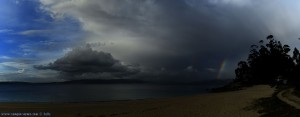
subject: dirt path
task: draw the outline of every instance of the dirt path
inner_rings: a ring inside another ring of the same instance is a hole
[[[280,100],[296,108],[296,109],[300,109],[300,98],[292,94],[292,93],[294,90],[293,88],[289,88],[291,89],[284,90],[278,93],[277,96]]]

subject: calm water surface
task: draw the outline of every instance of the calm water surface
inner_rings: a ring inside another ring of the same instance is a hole
[[[203,86],[199,85],[164,85],[142,84],[53,84],[39,85],[17,84],[12,85],[4,84],[0,86],[0,102],[82,102],[101,101],[124,100],[144,99],[153,98],[159,98],[179,96],[192,95],[207,92],[208,89],[215,88],[221,85],[207,85]]]

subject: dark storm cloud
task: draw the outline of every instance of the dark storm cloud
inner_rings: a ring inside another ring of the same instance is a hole
[[[108,26],[111,30],[118,28],[118,30],[122,29],[138,35],[139,39],[145,43],[142,44],[148,44],[158,48],[157,52],[149,53],[142,51],[145,48],[141,47],[141,51],[132,57],[132,61],[138,61],[142,64],[149,66],[158,68],[163,66],[169,69],[183,69],[190,65],[204,69],[207,67],[217,67],[225,58],[234,59],[239,59],[247,51],[250,44],[265,37],[264,36],[269,33],[263,28],[258,20],[251,18],[256,16],[251,13],[251,9],[243,8],[233,8],[230,6],[214,5],[207,2],[199,2],[193,6],[185,1],[177,1],[164,0],[160,1],[155,1],[150,5],[145,3],[141,5],[149,7],[149,10],[141,10],[140,4],[131,4],[130,9],[123,9],[125,16],[122,15],[122,11],[116,15],[114,13],[105,15],[100,14],[96,12],[93,14],[91,19],[96,19],[105,18],[104,24]],[[120,3],[116,3],[114,7],[118,7]],[[106,16],[111,14],[114,18]],[[125,25],[115,25],[120,23]],[[96,21],[100,23],[104,21]]]
[[[41,70],[45,70],[49,69],[52,70],[59,71],[62,76],[61,77],[61,78],[66,79],[72,78],[73,79],[79,79],[83,78],[85,79],[98,78],[102,79],[109,78],[122,78],[139,72],[138,71],[137,69],[133,69],[120,63],[118,60],[114,59],[112,55],[108,53],[96,51],[92,50],[92,49],[89,44],[85,46],[76,48],[69,52],[63,57],[58,59],[52,63],[50,63],[47,65],[39,65],[33,66],[37,69]]]
[[[78,19],[82,24],[83,29],[94,34],[86,38],[86,42],[90,43],[97,42],[104,42],[108,40],[114,42],[114,46],[103,46],[93,49],[102,50],[111,53],[120,60],[130,63],[137,63],[141,65],[148,74],[160,74],[156,76],[165,76],[161,74],[170,74],[174,72],[185,74],[189,72],[184,71],[190,66],[199,71],[189,77],[215,77],[219,70],[220,65],[225,61],[233,74],[233,69],[238,61],[245,58],[249,50],[250,45],[257,42],[270,34],[277,34],[284,38],[287,32],[298,28],[294,27],[300,23],[295,20],[286,19],[285,17],[300,19],[294,16],[293,10],[286,7],[290,5],[289,1],[283,4],[280,0],[268,1],[232,0],[128,0],[124,1],[114,0],[91,0],[87,1],[81,0],[68,0],[64,2],[59,2],[55,0],[40,0],[50,11],[58,16],[61,14],[71,16]],[[166,69],[169,73],[158,71],[162,68]],[[208,69],[215,69],[215,73],[208,71]],[[178,74],[168,76],[182,76]]]

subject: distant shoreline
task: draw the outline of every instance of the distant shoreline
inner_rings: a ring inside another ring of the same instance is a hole
[[[213,84],[211,83],[218,84],[227,84],[233,81],[233,79],[215,80],[209,80],[185,82],[178,82],[180,81],[174,82],[163,82],[147,81],[135,79],[110,79],[106,80],[98,79],[84,79],[82,80],[74,80],[58,82],[32,82],[14,81],[8,81],[0,82],[0,86],[2,84],[32,84],[30,85],[39,84],[161,84],[178,85],[198,85]]]

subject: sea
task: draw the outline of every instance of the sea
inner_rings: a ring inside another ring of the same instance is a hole
[[[128,100],[148,99],[159,98],[163,98],[181,96],[186,96],[200,94],[209,92],[210,89],[222,86],[222,84],[193,85],[182,85],[150,84],[40,84],[36,85],[28,84],[0,84],[0,102],[51,102],[55,103],[66,102],[92,102],[105,101]]]

